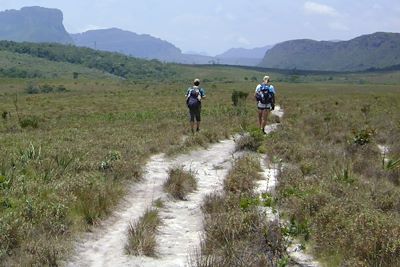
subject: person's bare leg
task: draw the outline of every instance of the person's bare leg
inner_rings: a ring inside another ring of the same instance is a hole
[[[190,122],[191,128],[191,132],[194,133],[194,121],[192,121]]]
[[[258,120],[259,128],[262,128],[262,117],[263,111],[259,109],[258,110]]]
[[[269,110],[268,109],[264,109],[266,110],[263,110],[262,115],[262,126],[263,132],[265,132],[265,128],[267,124],[267,119],[269,114]]]

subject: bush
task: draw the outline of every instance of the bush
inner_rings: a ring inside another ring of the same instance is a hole
[[[245,101],[248,95],[249,94],[241,91],[236,91],[235,89],[232,93],[232,94],[231,98],[234,106],[242,105]]]
[[[40,91],[43,93],[49,93],[53,92],[54,88],[53,90],[53,87],[47,84],[44,85],[40,87]]]
[[[20,122],[19,121],[21,127],[24,128],[31,127],[37,129],[39,125],[39,118],[36,116],[35,116],[31,115],[33,116],[28,116],[24,118],[21,119]]]
[[[27,84],[29,85],[25,88],[25,92],[28,94],[33,94],[46,93],[44,94],[56,92],[60,93],[68,91],[64,85],[55,86],[47,84],[41,85],[31,84]]]
[[[353,130],[354,138],[353,137],[353,142],[358,145],[364,145],[370,143],[372,138],[376,133],[376,130],[371,128],[366,128],[356,131],[358,130]]]
[[[236,151],[247,150],[254,151],[258,151],[258,150],[262,143],[264,139],[264,135],[261,131],[261,130],[257,128],[254,128],[250,130],[249,134],[244,134],[237,139],[236,142],[235,147]]]
[[[40,87],[36,85],[30,84],[26,87],[26,90],[25,88],[26,93],[31,94],[39,94],[40,92]]]

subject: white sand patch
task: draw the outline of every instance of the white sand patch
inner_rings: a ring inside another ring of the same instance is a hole
[[[304,253],[302,248],[301,245],[297,244],[292,244],[292,245],[288,247],[287,251],[292,259],[299,265],[303,267],[317,267],[321,266],[318,262],[314,260],[312,256]]]
[[[384,145],[378,145],[378,149],[380,150],[382,159],[383,159],[383,163],[385,163],[385,164],[389,162],[390,161],[389,157],[388,159],[389,147]]]
[[[283,109],[280,109],[282,108],[278,105],[276,106],[275,107],[275,108],[272,112],[273,114],[281,118],[283,117],[284,113]]]
[[[389,147],[384,145],[378,145],[378,147],[382,155],[384,155],[388,154],[389,150]]]

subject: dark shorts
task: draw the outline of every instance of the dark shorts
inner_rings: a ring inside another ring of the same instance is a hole
[[[190,119],[191,123],[192,121],[193,123],[196,118],[196,121],[200,122],[201,121],[201,117],[200,115],[201,111],[201,107],[197,107],[199,108],[189,108]]]

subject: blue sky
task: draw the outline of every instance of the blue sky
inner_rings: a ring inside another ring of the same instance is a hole
[[[377,31],[400,32],[400,0],[317,0],[313,1],[297,0],[203,0],[199,1],[185,0],[80,0],[0,0],[0,10],[13,9],[19,9],[25,6],[39,6],[62,9],[64,16],[64,24],[68,32],[73,33],[81,32],[91,29],[98,29],[114,27],[135,32],[139,34],[148,34],[169,41],[185,52],[189,51],[202,52],[212,55],[221,53],[232,47],[254,48],[294,39],[308,38],[318,40],[348,40],[363,34],[369,34]]]

